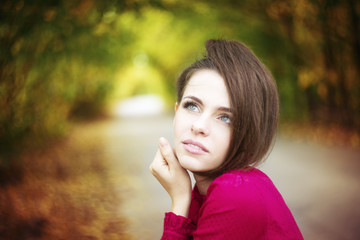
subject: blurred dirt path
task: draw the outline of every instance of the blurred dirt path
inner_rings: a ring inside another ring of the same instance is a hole
[[[269,175],[284,197],[296,220],[303,234],[305,239],[328,240],[351,240],[360,239],[360,208],[358,207],[360,200],[360,150],[334,148],[294,141],[280,136],[277,141],[273,150],[267,161],[260,168]],[[118,213],[125,216],[129,220],[128,231],[138,239],[160,239],[162,231],[164,212],[170,210],[170,199],[167,194],[149,172],[148,167],[156,151],[158,138],[162,135],[172,141],[172,118],[167,116],[146,118],[112,119],[101,123],[105,141],[103,143],[105,155],[112,171],[111,175],[116,184],[117,190],[123,201]]]
[[[348,149],[324,146],[301,142],[279,137],[273,151],[265,163],[262,168],[270,177],[278,188],[293,213],[305,239],[330,240],[351,240],[360,239],[360,150]]]
[[[162,116],[160,117],[119,119],[115,119],[107,122],[104,145],[106,149],[104,150],[107,161],[114,165],[108,167],[112,169],[113,176],[118,183],[118,191],[122,200],[121,206],[119,214],[124,215],[127,219],[129,223],[128,228],[129,233],[137,239],[145,240],[160,239],[162,232],[162,228],[164,213],[170,209],[170,199],[167,194],[149,172],[148,168],[155,154],[159,137],[163,136],[172,141],[172,137],[171,133],[172,127],[172,117]]]

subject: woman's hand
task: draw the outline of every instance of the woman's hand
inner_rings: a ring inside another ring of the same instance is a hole
[[[149,168],[151,172],[156,178],[168,193],[172,200],[172,212],[178,215],[183,216],[187,218],[191,199],[191,182],[190,177],[188,173],[180,164],[171,146],[168,141],[164,138],[160,138],[159,143],[159,149],[156,154],[154,159]]]

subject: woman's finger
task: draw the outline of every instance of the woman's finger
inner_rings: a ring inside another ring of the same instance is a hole
[[[152,162],[149,167],[149,170],[154,174],[156,172],[167,170],[169,169],[168,164],[165,160],[160,152],[160,150],[159,149],[156,153],[154,158]]]
[[[159,148],[162,156],[169,166],[170,168],[179,165],[178,161],[170,144],[169,143],[165,138],[161,137],[159,140]]]

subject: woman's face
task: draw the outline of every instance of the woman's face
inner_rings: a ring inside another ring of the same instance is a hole
[[[192,75],[185,89],[181,102],[176,104],[176,110],[174,122],[174,141],[176,154],[181,166],[193,172],[202,172],[212,170],[220,166],[224,160],[229,148],[231,136],[231,121],[232,117],[229,98],[223,78],[214,70],[199,70]]]

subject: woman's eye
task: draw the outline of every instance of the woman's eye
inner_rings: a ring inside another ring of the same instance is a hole
[[[184,108],[185,108],[191,111],[198,112],[199,110],[198,106],[195,104],[191,102],[188,102],[184,104]]]
[[[224,115],[219,118],[220,120],[225,122],[226,123],[231,123],[230,117],[226,115]]]

